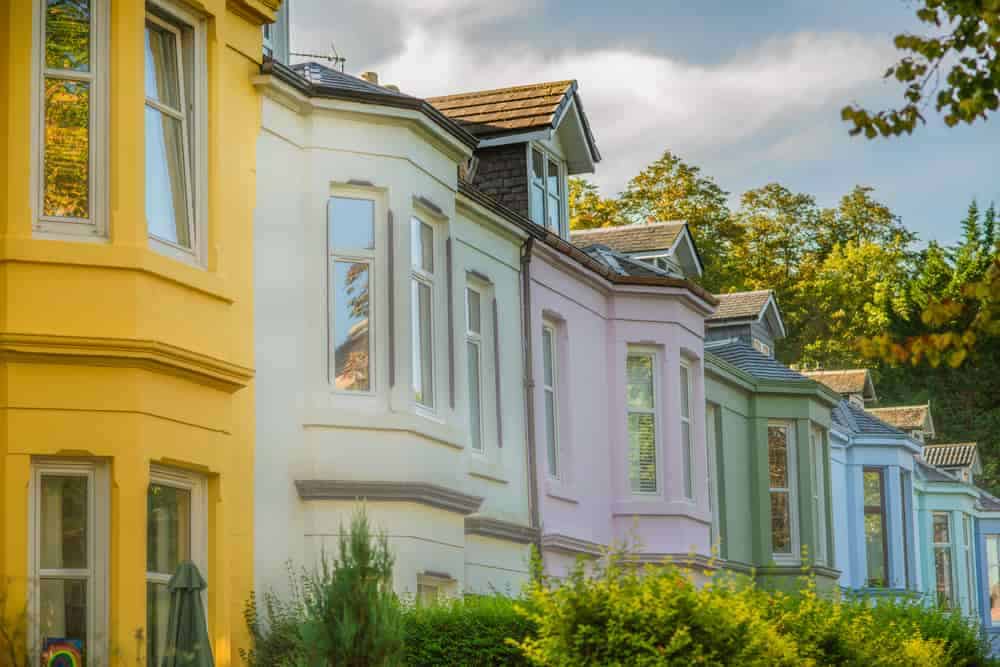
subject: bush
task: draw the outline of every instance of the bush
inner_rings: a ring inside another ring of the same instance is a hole
[[[520,641],[533,634],[534,625],[527,617],[516,610],[514,600],[500,595],[488,596],[470,596],[463,599],[453,599],[429,606],[410,606],[404,614],[405,638],[405,663],[412,667],[450,665],[476,667],[498,665],[529,665],[528,659],[508,639]]]

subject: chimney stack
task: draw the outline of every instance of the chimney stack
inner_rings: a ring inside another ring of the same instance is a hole
[[[375,85],[379,85],[379,78],[377,72],[370,71],[366,71],[361,74],[361,78],[366,81]]]

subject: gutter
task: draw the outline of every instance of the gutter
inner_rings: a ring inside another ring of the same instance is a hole
[[[535,529],[534,534],[533,547],[537,550],[538,558],[542,559],[542,541],[539,502],[538,473],[536,456],[534,391],[533,366],[531,280],[530,266],[535,238],[530,235],[521,246],[520,259],[522,286],[521,302],[523,310],[521,314],[524,368],[524,388],[526,424],[526,463],[528,475],[528,497],[530,526]]]

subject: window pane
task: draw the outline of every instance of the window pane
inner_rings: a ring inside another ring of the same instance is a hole
[[[549,194],[558,197],[560,193],[559,182],[559,168],[557,163],[551,160],[548,162],[547,183],[547,189]]]
[[[655,420],[653,414],[637,414],[633,413],[628,415],[628,423],[630,447],[629,456],[629,475],[632,493],[655,493],[657,489],[657,474]]]
[[[883,527],[883,518],[881,514],[866,513],[864,517],[865,523],[865,533],[868,577],[866,585],[880,587],[886,585],[885,558],[885,549]]]
[[[627,381],[627,392],[628,406],[632,408],[652,409],[654,405],[653,384],[652,355],[628,355],[626,367]]]
[[[545,390],[545,416],[547,456],[549,474],[554,477],[558,475],[557,439],[556,438],[556,416],[555,395],[553,390]]]
[[[412,348],[414,396],[417,402],[427,407],[434,407],[431,326],[431,291],[429,286],[421,282],[414,280],[412,284],[412,329],[413,343]]]
[[[147,571],[169,575],[173,574],[180,562],[191,558],[190,543],[191,529],[190,525],[191,509],[190,491],[158,484],[150,484],[147,497]]]
[[[479,347],[476,343],[468,342],[467,347],[469,384],[470,422],[471,444],[475,450],[482,450],[483,446],[482,441],[480,382],[480,362]]]
[[[553,358],[554,354],[552,332],[549,328],[543,328],[542,339],[543,337],[543,356],[544,378],[544,384],[550,387],[554,386],[554,362]]]
[[[334,265],[333,307],[334,351],[334,383],[337,389],[347,391],[367,391],[371,390],[370,369],[370,308],[369,267],[368,263],[336,261]]]
[[[545,223],[544,207],[545,201],[545,195],[543,186],[536,184],[531,186],[531,217],[532,221],[540,225]]]
[[[328,203],[328,231],[331,247],[346,249],[374,249],[374,201],[365,199],[356,199],[340,197],[332,197]]]
[[[547,218],[547,225],[551,231],[558,233],[560,229],[559,223],[561,206],[559,198],[550,195],[548,199]]]
[[[951,555],[950,548],[944,547],[935,548],[935,569],[937,600],[939,605],[944,606],[951,606],[953,601],[952,594],[952,574]]]
[[[682,438],[683,480],[685,497],[689,498],[693,498],[692,477],[692,454],[690,424],[688,421],[681,421]]]
[[[166,584],[147,582],[147,665],[160,665],[163,659],[169,619],[170,595]]]
[[[45,64],[46,68],[82,71],[90,71],[90,32],[91,8],[89,0],[47,0],[45,24]]]
[[[149,234],[186,248],[191,248],[187,194],[185,178],[185,152],[182,121],[148,106],[145,110],[145,158],[146,214]]]
[[[864,501],[866,507],[881,507],[882,503],[881,495],[882,497],[881,480],[882,478],[881,471],[873,470],[866,470],[864,473]]]
[[[180,97],[180,81],[178,67],[177,39],[175,34],[147,21],[145,31],[145,96],[149,99],[169,107],[175,111],[182,112]]]
[[[689,371],[687,366],[682,365],[680,368],[680,386],[681,408],[681,415],[684,417],[689,417],[690,384],[689,379]]]
[[[480,295],[477,291],[471,289],[467,289],[467,326],[469,331],[476,333],[481,333]]]
[[[547,175],[547,191],[549,196],[547,214],[547,225],[555,232],[559,232],[559,223],[561,208],[561,196],[559,185],[559,169],[557,163],[549,160]]]
[[[86,580],[52,579],[45,578],[40,581],[39,590],[39,621],[43,652],[49,644],[63,644],[68,641],[78,643],[82,653],[86,653],[87,625],[87,584]]]
[[[411,252],[412,266],[432,274],[434,270],[433,241],[433,231],[430,226],[415,218],[411,220]]]
[[[83,82],[45,78],[45,125],[43,213],[47,216],[60,217],[89,218],[90,114],[90,83]]]
[[[788,488],[788,468],[787,433],[786,427],[776,426],[768,426],[768,447],[770,482],[770,488]]]
[[[533,149],[532,152],[532,180],[538,182],[544,185],[544,159],[540,151]]]
[[[935,543],[950,543],[949,516],[945,513],[933,513],[933,531]]]
[[[992,624],[996,625],[1000,620],[1000,537],[994,535],[986,537],[987,555],[988,578],[990,609],[990,619]]]
[[[779,491],[771,491],[770,496],[771,512],[772,546],[773,553],[791,554],[792,547],[790,510],[787,492]]]
[[[84,569],[88,567],[88,478],[80,476],[45,476],[41,478],[40,555],[40,565],[42,569]]]

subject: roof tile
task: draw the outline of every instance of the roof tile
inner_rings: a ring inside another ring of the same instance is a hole
[[[867,369],[852,369],[848,370],[810,371],[802,371],[805,376],[824,384],[836,392],[842,394],[864,394],[868,373]]]
[[[751,346],[738,340],[705,343],[705,350],[758,379],[808,382],[808,378],[784,365],[772,358],[762,354]]]
[[[977,451],[977,443],[960,443],[925,445],[923,449],[923,457],[929,464],[941,467],[972,466],[975,462]]]
[[[686,225],[682,222],[659,222],[646,224],[635,224],[576,231],[571,232],[571,241],[580,248],[596,244],[604,245],[618,252],[625,253],[666,250],[671,248]]]
[[[915,406],[902,406],[875,408],[868,410],[884,421],[898,428],[905,430],[923,429],[927,419],[929,411],[929,405],[919,405]]]
[[[444,114],[457,121],[468,131],[478,136],[501,134],[508,131],[547,127],[551,126],[560,107],[575,85],[574,81],[568,80],[481,91],[469,92],[426,99]]]
[[[706,320],[715,321],[748,318],[757,318],[772,295],[772,290],[760,290],[758,291],[741,292],[716,295],[719,300],[719,305],[714,314]]]

